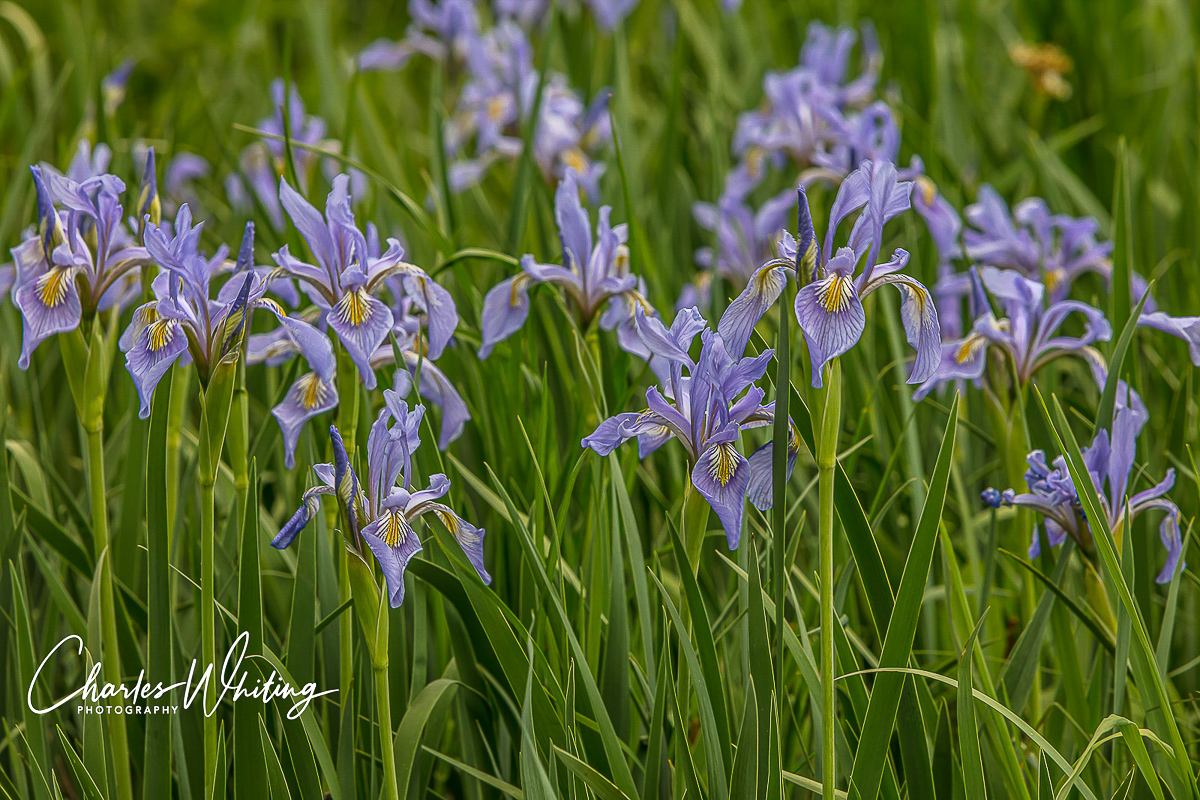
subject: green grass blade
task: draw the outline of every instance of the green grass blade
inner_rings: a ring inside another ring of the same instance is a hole
[[[972,687],[973,679],[973,647],[984,620],[980,620],[968,640],[960,656],[958,670],[957,703],[960,753],[966,796],[980,800],[986,800],[987,795],[978,735]]]
[[[945,501],[957,434],[958,402],[957,396],[953,403],[919,522],[911,544],[879,662],[880,666],[903,666],[910,658]],[[864,797],[874,797],[879,786],[905,679],[902,675],[884,674],[878,677],[873,688],[851,774],[852,786]]]
[[[167,683],[173,682],[171,650],[173,637],[170,601],[170,562],[167,520],[168,471],[167,466],[167,424],[172,395],[169,382],[156,391],[150,418],[145,467],[147,538],[147,603],[148,619],[147,642],[147,674]],[[171,789],[171,719],[165,715],[147,715],[146,722],[143,797],[168,797]]]

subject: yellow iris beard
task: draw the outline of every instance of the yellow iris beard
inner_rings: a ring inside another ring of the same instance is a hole
[[[59,267],[55,267],[39,278],[36,285],[40,301],[48,308],[55,308],[65,300],[69,284],[69,275],[66,269]]]
[[[737,452],[732,442],[727,442],[716,445],[716,450],[710,460],[709,471],[710,477],[714,478],[722,486],[726,486],[732,477],[737,465]]]
[[[384,541],[390,547],[395,547],[405,542],[412,531],[411,527],[400,511],[392,510],[387,512],[388,516],[384,532]]]
[[[368,295],[364,288],[360,287],[342,296],[338,304],[338,311],[342,319],[349,324],[357,327],[368,321],[373,313],[368,301]]]
[[[162,350],[170,343],[173,338],[174,332],[174,324],[172,320],[160,318],[151,323],[148,327],[148,343],[151,350],[155,352]]]
[[[852,291],[852,283],[850,278],[834,273],[827,279],[819,291],[818,298],[827,312],[836,313],[847,307]]]
[[[311,410],[319,405],[325,398],[327,391],[321,382],[319,377],[314,373],[308,373],[299,380],[299,389],[301,397],[301,402],[304,408]]]

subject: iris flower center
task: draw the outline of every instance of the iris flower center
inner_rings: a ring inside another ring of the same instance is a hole
[[[325,400],[328,391],[316,373],[309,372],[298,381],[298,387],[301,403],[305,409],[310,410],[315,408]]]
[[[825,310],[830,313],[839,313],[847,307],[852,293],[852,282],[849,278],[837,273],[832,273],[824,282],[818,292],[818,298]]]
[[[737,451],[732,442],[724,442],[716,445],[715,450],[710,460],[709,470],[710,476],[716,480],[722,487],[728,484],[737,466]]]
[[[48,308],[55,308],[64,301],[68,289],[70,276],[66,268],[60,267],[54,267],[38,279],[36,286],[42,304]]]
[[[360,287],[347,293],[339,300],[337,310],[342,320],[355,327],[361,326],[371,318],[373,311],[369,303],[369,296],[364,287]]]
[[[384,541],[390,547],[396,547],[406,542],[409,535],[413,533],[412,529],[402,512],[395,510],[389,510],[384,529]]]

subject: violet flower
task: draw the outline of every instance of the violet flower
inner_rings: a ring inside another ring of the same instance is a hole
[[[1145,510],[1156,510],[1166,512],[1159,531],[1160,539],[1167,552],[1167,561],[1155,580],[1160,584],[1171,582],[1182,556],[1183,545],[1180,533],[1178,507],[1163,496],[1174,486],[1175,472],[1171,467],[1162,482],[1127,497],[1136,453],[1136,439],[1150,416],[1137,393],[1122,384],[1111,432],[1101,429],[1089,447],[1082,450],[1085,465],[1099,495],[1103,511],[1113,532],[1124,526],[1126,535],[1130,535],[1128,523]],[[1029,491],[1021,494],[1009,489],[1002,493],[990,488],[983,493],[984,502],[994,507],[1007,506],[1030,508],[1043,516],[1048,544],[1060,545],[1069,535],[1090,553],[1092,545],[1092,535],[1077,492],[1062,455],[1049,466],[1042,450],[1029,453],[1026,477]],[[1035,527],[1029,551],[1030,559],[1040,555],[1040,540]]]
[[[646,393],[646,411],[620,413],[602,422],[581,444],[604,457],[628,439],[638,439],[639,456],[644,458],[674,437],[682,443],[691,466],[691,482],[721,519],[730,549],[736,549],[740,541],[744,504],[748,494],[760,507],[770,493],[761,491],[763,482],[770,483],[771,455],[747,458],[737,449],[741,430],[768,425],[773,419],[773,405],[763,405],[764,391],[753,384],[763,377],[774,350],[767,350],[754,357],[742,357],[742,349],[730,346],[720,333],[712,332],[697,308],[679,311],[670,327],[638,310],[635,322],[645,344],[654,354],[669,364],[669,376],[661,387],[650,387]],[[701,334],[702,344],[699,358],[694,362],[688,352],[696,335]],[[789,448],[788,467],[789,476],[799,443]]]
[[[404,250],[397,240],[389,238],[386,253],[372,255],[367,240],[356,225],[347,188],[350,178],[344,174],[336,177],[326,203],[325,218],[284,180],[279,181],[281,203],[308,244],[317,264],[309,264],[293,256],[286,245],[273,256],[281,272],[298,279],[304,292],[326,315],[326,320],[358,368],[367,389],[375,388],[376,378],[369,360],[387,337],[395,321],[391,309],[376,296],[390,277],[399,277],[409,294],[419,298],[428,320],[430,357],[437,359],[457,324],[457,313],[453,298],[422,269],[403,260]]]
[[[528,288],[539,283],[550,283],[562,288],[578,309],[582,323],[586,327],[604,304],[617,297],[629,302],[623,308],[649,307],[638,289],[638,279],[629,272],[629,254],[625,243],[627,232],[625,224],[611,226],[610,221],[611,207],[600,207],[593,245],[591,220],[579,197],[579,190],[574,171],[569,169],[556,190],[555,215],[559,228],[564,266],[540,264],[530,255],[523,256],[522,271],[494,286],[485,296],[481,322],[482,341],[478,357],[486,358],[497,343],[509,337],[523,325],[529,314]],[[613,328],[620,322],[631,323],[631,316],[626,314],[623,319],[608,318]]]
[[[1112,334],[1111,326],[1100,310],[1079,301],[1063,300],[1046,303],[1050,293],[1041,282],[1024,277],[1016,271],[985,267],[977,273],[971,272],[977,295],[984,292],[994,299],[1002,316],[997,319],[987,295],[975,301],[978,310],[973,329],[964,337],[943,343],[938,367],[914,393],[914,400],[920,400],[934,389],[950,381],[981,379],[986,367],[988,352],[993,348],[1007,356],[1019,381],[1023,384],[1048,363],[1063,356],[1080,354],[1096,342],[1108,341]],[[1080,336],[1059,335],[1059,330],[1072,314],[1082,315],[1084,330]]]
[[[151,284],[156,299],[137,308],[118,345],[126,355],[126,366],[136,386],[141,403],[140,418],[148,418],[156,386],[174,363],[194,363],[204,386],[220,363],[237,358],[251,312],[258,307],[272,312],[320,375],[328,378],[333,372],[333,353],[327,337],[303,321],[289,317],[277,302],[265,296],[270,277],[264,270],[252,270],[254,223],[248,223],[232,277],[211,298],[211,279],[223,266],[228,250],[223,246],[210,260],[198,251],[202,223],[193,227],[190,211],[186,204],[179,209],[172,232],[148,222],[144,240],[150,255],[162,269]]]
[[[363,71],[396,71],[402,69],[413,55],[422,54],[440,62],[451,56],[463,61],[477,44],[481,33],[475,0],[409,0],[409,14],[412,22],[401,41],[380,38],[370,43],[356,58],[357,68]]]
[[[83,319],[90,319],[95,313],[126,304],[137,292],[139,268],[150,261],[146,249],[136,244],[123,222],[120,196],[126,185],[114,175],[100,174],[78,181],[38,165],[31,168],[37,196],[38,222],[35,234],[12,249],[14,273],[11,296],[23,319],[22,350],[17,364],[24,370],[37,346],[52,335],[77,329]],[[81,149],[69,172],[81,177],[100,164],[79,162],[85,151]],[[97,148],[97,159],[107,162],[107,149]]]
[[[320,495],[336,495],[349,527],[343,533],[349,552],[364,559],[369,548],[385,575],[391,608],[400,607],[404,597],[404,576],[408,563],[423,547],[413,525],[418,518],[432,512],[453,536],[485,584],[492,582],[483,562],[483,529],[476,528],[439,500],[449,491],[450,482],[443,473],[431,476],[427,489],[414,491],[411,482],[413,456],[420,444],[419,429],[425,407],[417,405],[410,412],[406,403],[389,390],[384,392],[385,406],[370,430],[366,452],[367,480],[363,486],[351,464],[336,426],[329,427],[334,453],[334,464],[320,464],[313,468],[322,483],[304,492],[302,504],[270,544],[277,549],[285,549],[318,512]]]
[[[1085,272],[1095,272],[1107,278],[1111,275],[1112,242],[1097,242],[1098,223],[1093,218],[1073,218],[1067,215],[1050,213],[1043,199],[1028,198],[1016,204],[1010,214],[1006,203],[991,186],[984,184],[979,191],[976,203],[967,207],[965,214],[969,226],[963,233],[966,255],[978,264],[1018,270],[1027,277],[1040,280],[1049,291],[1052,301],[1066,297],[1073,281]]]
[[[742,293],[730,305],[717,328],[733,350],[745,347],[755,326],[780,295],[789,276],[798,276],[800,287],[795,300],[795,313],[807,341],[812,370],[812,386],[821,389],[823,365],[855,346],[866,327],[862,299],[883,285],[895,285],[902,293],[901,316],[907,340],[917,354],[907,382],[920,383],[929,377],[936,367],[940,343],[940,330],[936,308],[926,287],[902,271],[909,261],[909,252],[898,248],[888,262],[878,263],[884,227],[889,220],[909,208],[912,182],[898,181],[894,164],[866,161],[842,183],[833,203],[823,248],[818,247],[804,188],[800,192],[798,236],[784,235],[780,247],[786,258],[768,262],[755,273]],[[834,239],[840,223],[858,209],[863,209],[850,231],[848,246],[834,249]],[[865,257],[865,267],[858,273],[858,265]]]

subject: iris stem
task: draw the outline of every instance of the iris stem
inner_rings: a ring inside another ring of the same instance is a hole
[[[834,611],[834,494],[836,474],[838,436],[840,429],[841,405],[841,372],[839,360],[834,359],[829,365],[825,379],[824,404],[818,449],[819,491],[819,565],[821,618],[820,641],[820,677],[822,685],[822,773],[823,797],[832,798],[836,787],[835,741],[836,711],[836,665],[833,630],[835,622]]]
[[[775,413],[773,429],[772,466],[772,560],[773,564],[772,593],[777,613],[774,635],[774,658],[777,724],[777,730],[782,734],[781,723],[784,717],[783,660],[786,596],[785,582],[787,461],[789,456],[790,434],[789,406],[790,384],[789,322],[792,309],[785,281],[784,289],[779,301],[777,340],[775,355],[777,362],[777,372],[775,386]]]
[[[374,668],[379,734],[384,772],[384,788],[388,800],[399,800],[395,761],[393,736],[391,722],[389,669],[386,663]],[[386,643],[384,649],[386,653]]]
[[[87,443],[86,454],[87,475],[95,554],[98,562],[103,559],[99,573],[102,640],[108,642],[110,647],[103,658],[105,681],[117,685],[121,683],[121,668],[117,642],[111,557],[108,538],[108,525],[103,448],[102,420],[97,420],[93,425],[85,426]],[[119,800],[132,800],[133,795],[129,764],[128,738],[124,718],[119,715],[106,716],[109,731],[113,773]]]

